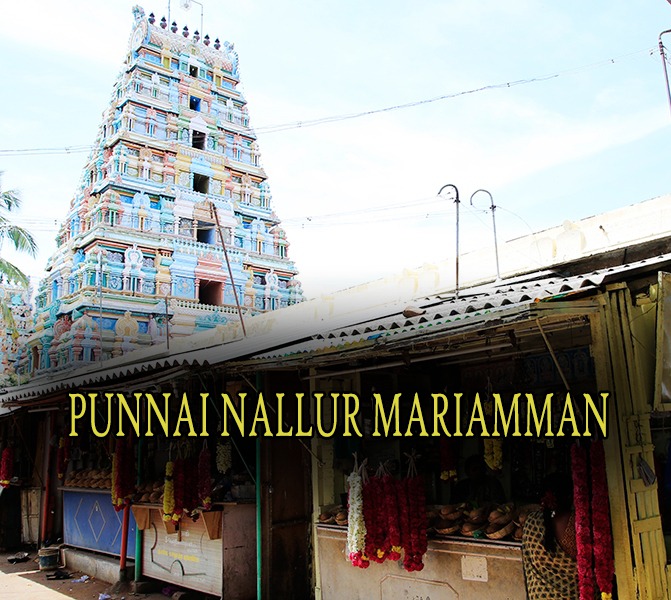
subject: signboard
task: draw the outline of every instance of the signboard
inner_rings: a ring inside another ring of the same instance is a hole
[[[121,548],[121,533],[123,512],[116,512],[112,506],[110,490],[63,490],[63,519],[64,541],[68,545],[79,548],[120,556]],[[133,558],[135,550],[135,541],[136,523],[131,513],[129,523],[128,546],[127,556]]]
[[[174,533],[167,533],[160,510],[150,510],[148,527],[143,530],[143,563],[142,570],[144,575],[185,587],[189,589],[220,596],[222,592],[222,539],[210,539],[202,518],[194,522],[189,519],[181,520],[180,530]]]

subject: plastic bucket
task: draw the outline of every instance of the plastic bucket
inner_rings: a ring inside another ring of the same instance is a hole
[[[43,548],[38,551],[38,561],[40,570],[55,570],[58,566],[59,552],[59,548]]]

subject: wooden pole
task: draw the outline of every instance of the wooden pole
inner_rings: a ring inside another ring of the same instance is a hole
[[[244,338],[246,336],[246,331],[242,311],[237,292],[230,263],[222,230],[220,224],[216,208],[213,203],[210,203],[211,214],[214,218],[218,232],[225,259],[232,288],[242,330]]]

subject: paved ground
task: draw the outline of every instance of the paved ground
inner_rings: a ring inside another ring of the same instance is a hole
[[[38,570],[38,566],[33,559],[36,553],[32,552],[30,559],[26,562],[11,565],[6,558],[12,554],[0,553],[0,600],[64,600],[70,598],[78,600],[99,600],[101,594],[109,594],[111,600],[167,600],[166,596],[159,593],[149,594],[134,594],[128,591],[113,594],[109,583],[97,580],[92,578],[80,583],[74,582],[83,574],[68,570],[72,574],[72,579],[60,580],[46,580],[47,572]]]

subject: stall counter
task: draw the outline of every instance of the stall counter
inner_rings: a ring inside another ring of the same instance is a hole
[[[361,600],[373,598],[384,600],[475,600],[494,597],[500,600],[527,600],[522,564],[521,547],[520,542],[501,542],[451,538],[429,540],[428,550],[424,558],[424,569],[419,572],[407,573],[400,562],[371,563],[368,569],[353,567],[346,557],[347,528],[325,525],[316,525],[321,585],[321,600]]]

